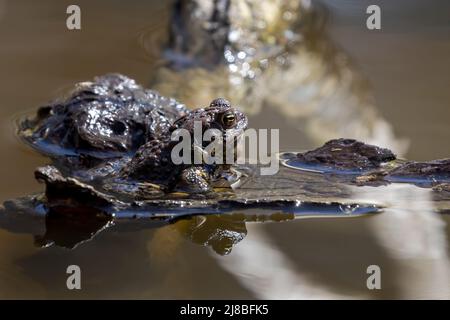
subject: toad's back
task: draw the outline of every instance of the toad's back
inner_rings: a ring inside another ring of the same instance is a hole
[[[128,77],[118,74],[109,74],[95,78],[92,82],[78,83],[68,95],[40,108],[35,118],[23,120],[19,125],[19,135],[40,152],[53,156],[66,155],[78,155],[87,154],[101,158],[110,158],[126,153],[133,153],[143,144],[151,140],[163,138],[174,121],[188,113],[186,107],[174,99],[161,96],[158,92],[144,88]]]

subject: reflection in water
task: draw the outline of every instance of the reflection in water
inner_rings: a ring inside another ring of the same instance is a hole
[[[363,298],[363,296],[351,296],[337,293],[331,288],[326,285],[303,274],[298,272],[297,268],[289,258],[283,254],[282,248],[277,247],[270,241],[268,236],[259,228],[250,228],[249,240],[238,247],[231,255],[224,258],[218,258],[217,260],[223,268],[231,273],[249,290],[259,299],[336,299]]]
[[[300,218],[310,218],[331,217],[335,218],[365,216],[381,212],[381,207],[370,204],[312,203],[304,202],[281,201],[270,203],[253,203],[248,206],[241,203],[222,210],[214,206],[205,206],[204,202],[198,201],[203,206],[190,208],[190,213],[180,213],[178,208],[167,208],[163,211],[158,207],[155,212],[138,210],[133,213],[131,208],[124,213],[116,212],[114,217],[99,209],[86,205],[55,204],[46,202],[44,195],[37,195],[6,201],[0,212],[0,227],[15,233],[26,233],[34,235],[37,247],[48,247],[54,245],[70,249],[74,249],[79,245],[92,239],[102,231],[109,230],[116,233],[131,232],[170,225],[171,229],[195,243],[211,247],[215,252],[221,255],[228,255],[234,246],[245,238],[247,234],[246,224],[252,222],[276,222],[289,221]]]
[[[186,237],[195,243],[211,247],[218,255],[225,255],[230,253],[234,245],[235,245],[245,238],[247,231],[245,223],[240,220],[233,219],[233,215],[228,216],[196,216],[184,221],[186,223],[176,223],[178,230]]]
[[[431,190],[403,184],[394,184],[381,188],[354,188],[354,197],[360,199],[382,198],[386,201],[387,207],[385,213],[377,217],[371,226],[380,243],[397,263],[399,274],[397,278],[402,297],[407,298],[450,299],[450,268],[445,227],[445,223],[433,207],[432,195],[433,191]]]
[[[113,219],[98,210],[91,207],[61,207],[59,208],[51,208],[47,213],[45,219],[45,235],[35,235],[35,244],[40,247],[46,247],[54,245],[72,249],[86,241],[90,240],[97,234],[111,225]]]
[[[218,255],[228,255],[234,247],[247,236],[247,224],[255,222],[280,222],[293,220],[297,217],[292,213],[284,213],[280,212],[267,215],[255,209],[253,214],[249,213],[236,213],[221,215],[194,216],[175,222],[174,227],[183,235],[195,243],[202,245],[211,247]],[[318,213],[317,217],[330,216],[325,213]]]

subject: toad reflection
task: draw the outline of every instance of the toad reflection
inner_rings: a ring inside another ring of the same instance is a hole
[[[275,214],[268,216],[248,215],[236,213],[237,214],[223,215],[193,216],[187,219],[181,219],[175,222],[173,227],[184,236],[193,242],[202,245],[211,247],[218,255],[225,255],[229,254],[235,245],[236,245],[246,237],[247,233],[246,223],[250,222],[276,221],[294,220],[294,214],[283,213]]]
[[[39,247],[48,247],[53,245],[70,249],[74,249],[86,242],[91,240],[98,234],[106,230],[110,232],[129,232],[152,228],[159,228],[158,234],[170,234],[175,233],[197,244],[210,247],[219,255],[226,255],[230,253],[234,246],[244,239],[247,234],[246,222],[263,222],[268,221],[277,222],[293,220],[296,216],[292,213],[283,213],[261,214],[257,211],[253,214],[241,213],[206,215],[197,215],[172,219],[155,218],[144,221],[129,220],[114,223],[112,217],[97,209],[81,207],[68,207],[60,206],[49,209],[45,217],[32,217],[28,211],[32,207],[31,203],[19,203],[19,199],[5,203],[5,209],[1,211],[0,226],[13,232],[34,234],[35,245]],[[8,228],[17,220],[17,215],[23,215],[24,222],[20,230]]]

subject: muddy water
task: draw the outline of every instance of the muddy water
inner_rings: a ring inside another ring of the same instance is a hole
[[[343,219],[301,219],[285,222],[247,223],[242,233],[247,235],[226,255],[220,255],[210,246],[202,245],[207,234],[193,234],[188,231],[200,222],[195,219],[183,220],[168,226],[126,233],[104,232],[73,250],[57,247],[41,248],[35,247],[33,236],[0,230],[0,298],[328,298],[449,298],[450,268],[450,218],[434,213],[428,191],[420,188],[396,185],[385,189],[384,199],[392,205],[383,213],[375,216]],[[65,27],[65,11],[70,1],[40,1],[38,6],[30,1],[0,1],[0,119],[1,123],[0,148],[3,152],[0,161],[0,201],[44,190],[33,178],[32,170],[48,161],[21,144],[15,137],[13,122],[19,115],[43,103],[74,83],[108,72],[121,72],[144,84],[149,83],[159,64],[157,44],[166,38],[170,4],[159,1],[134,1],[124,4],[117,1],[79,1],[82,11],[82,30],[70,32]],[[364,12],[367,5],[364,1],[322,1],[328,11],[330,41],[350,58],[355,68],[368,83],[378,114],[392,127],[395,138],[408,141],[409,146],[401,155],[416,159],[448,158],[450,147],[450,93],[447,89],[450,78],[449,6],[445,1],[407,1],[378,1],[382,7],[382,31],[369,32],[364,25]],[[287,119],[288,112],[264,107],[259,114],[251,116],[250,122],[253,127],[281,128],[281,148],[285,150],[314,147],[321,138],[314,135],[316,130],[302,131],[296,123]],[[66,287],[66,267],[75,263],[82,268],[82,291],[69,291]],[[366,268],[374,263],[382,269],[382,290],[369,291],[366,286]],[[374,194],[354,188],[355,197],[373,200]],[[218,227],[230,222],[213,217],[207,222]],[[347,124],[335,126],[338,133]]]

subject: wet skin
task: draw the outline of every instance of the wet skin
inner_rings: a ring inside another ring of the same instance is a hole
[[[107,159],[133,154],[143,144],[166,135],[168,130],[175,120],[185,115],[189,112],[185,106],[174,99],[161,96],[158,92],[144,88],[128,77],[118,74],[109,74],[96,77],[93,81],[78,83],[69,94],[39,109],[35,118],[23,120],[19,125],[19,135],[35,149],[52,157],[87,156],[92,158]]]
[[[202,133],[209,129],[220,130],[224,146],[226,136],[236,138],[244,132],[247,126],[247,116],[233,108],[227,100],[220,98],[213,100],[208,107],[190,111],[176,100],[159,95],[156,91],[145,89],[126,76],[114,74],[98,77],[92,82],[79,83],[65,99],[61,99],[41,108],[34,119],[26,119],[20,123],[19,135],[34,148],[52,158],[56,167],[62,171],[86,180],[101,180],[107,177],[139,182],[153,183],[166,192],[181,191],[206,193],[212,191],[213,186],[229,186],[228,180],[234,177],[229,165],[221,164],[206,164],[202,156],[202,162],[194,164],[175,164],[171,158],[172,149],[179,141],[172,141],[171,136],[179,129],[185,129],[191,137],[192,145],[192,159],[195,152],[202,152],[209,142],[202,142],[199,148],[194,146],[194,122],[200,122]]]
[[[219,130],[222,138],[221,144],[225,146],[227,136],[235,140],[243,133],[247,126],[247,117],[239,111],[233,108],[227,100],[219,98],[212,101],[209,107],[194,110],[185,116],[174,122],[164,139],[153,140],[141,146],[132,159],[122,170],[123,175],[139,180],[153,181],[159,184],[165,185],[171,190],[199,192],[210,192],[215,181],[221,183],[232,175],[229,164],[206,164],[204,157],[202,164],[194,164],[195,151],[202,153],[208,142],[202,141],[202,145],[194,145],[194,125],[197,121],[201,126],[202,133],[209,129]],[[172,160],[172,150],[180,141],[171,139],[172,134],[179,129],[187,130],[191,137],[191,150],[190,163],[175,164]]]

